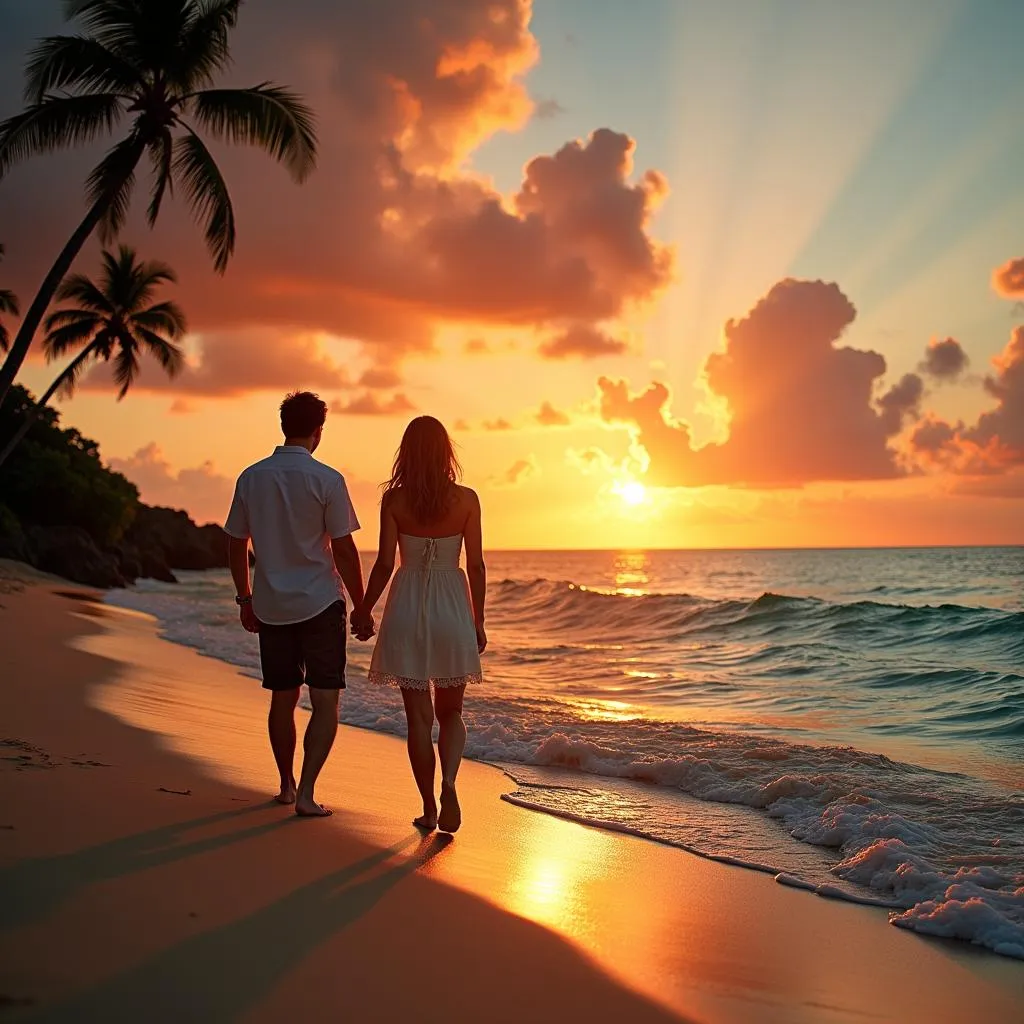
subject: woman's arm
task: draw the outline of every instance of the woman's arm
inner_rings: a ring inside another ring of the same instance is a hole
[[[464,537],[466,556],[466,567],[479,647],[481,653],[488,642],[484,629],[484,612],[486,589],[486,568],[483,556],[481,508],[478,496],[474,491],[467,489],[470,497],[470,511],[464,530]]]
[[[395,553],[398,537],[397,523],[392,513],[389,498],[385,496],[381,504],[379,540],[378,554],[368,579],[364,598],[354,618],[361,626],[367,624],[366,620],[370,620],[369,624],[372,628],[372,613],[394,571]]]

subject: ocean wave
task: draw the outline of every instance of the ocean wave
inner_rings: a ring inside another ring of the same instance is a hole
[[[954,935],[1006,955],[1024,957],[1024,796],[1020,790],[1019,742],[1024,733],[1024,612],[954,604],[907,604],[858,599],[846,603],[768,590],[751,597],[711,597],[685,592],[626,593],[538,575],[528,580],[504,579],[490,587],[487,681],[467,697],[468,756],[502,766],[519,784],[512,801],[589,823],[667,842],[706,856],[771,872],[782,883],[891,909],[894,924],[930,934]],[[111,595],[110,600],[157,615],[163,635],[258,675],[255,638],[239,630],[227,575],[184,574],[179,587],[148,583]],[[369,647],[350,646],[350,686],[341,705],[343,722],[401,736],[405,728],[400,697],[361,685]],[[941,763],[971,769],[942,771],[863,749],[875,745],[901,753],[908,738],[969,755]],[[995,747],[1006,751],[1005,788],[970,776]],[[856,728],[854,745],[829,742],[830,730]],[[693,722],[671,720],[681,708]]]
[[[841,859],[827,870],[841,885],[789,871],[782,862],[767,863],[706,845],[701,839],[679,839],[679,828],[663,818],[635,821],[616,815],[617,805],[601,816],[580,812],[577,806],[594,801],[574,799],[567,787],[550,791],[542,782],[525,785],[521,769],[504,757],[492,734],[484,758],[501,764],[521,785],[510,801],[600,827],[611,828],[675,845],[710,858],[770,872],[782,882],[832,897],[894,909],[893,923],[922,933],[958,937],[1007,956],[1024,959],[1024,796],[986,791],[965,776],[943,775],[852,748],[817,748],[698,730],[688,734],[687,752],[661,758],[560,733],[547,737],[527,756],[527,764],[669,787],[701,800],[746,806],[780,822],[794,840],[836,851]],[[520,742],[507,753],[524,756]]]

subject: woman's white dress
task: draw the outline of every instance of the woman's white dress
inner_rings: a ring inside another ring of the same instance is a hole
[[[428,538],[399,534],[400,565],[391,584],[372,656],[368,677],[371,682],[405,688],[453,687],[481,681],[482,677],[468,581],[459,564],[463,538],[459,535],[439,538]]]

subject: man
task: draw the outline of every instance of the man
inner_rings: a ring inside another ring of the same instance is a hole
[[[328,816],[332,812],[314,800],[314,786],[333,744],[337,730],[339,691],[345,687],[346,621],[342,581],[356,609],[361,604],[364,590],[360,560],[351,534],[360,527],[342,474],[311,457],[321,441],[328,406],[316,395],[306,391],[289,394],[279,407],[284,442],[271,456],[245,469],[238,480],[224,531],[229,535],[229,561],[243,628],[258,635],[264,688],[272,691],[268,723],[271,746],[280,775],[279,803],[293,804],[299,816]],[[304,758],[297,788],[292,770],[296,740],[294,713],[303,681],[307,685],[313,711],[304,735]],[[254,584],[250,586],[249,544],[251,539],[255,560]]]

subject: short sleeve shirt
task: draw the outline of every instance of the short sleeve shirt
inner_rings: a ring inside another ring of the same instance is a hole
[[[238,539],[251,538],[254,552],[253,609],[258,620],[271,624],[289,624],[311,619],[343,597],[342,583],[334,561],[330,540],[348,536],[360,527],[343,475],[317,460],[302,446],[278,446],[271,456],[245,469],[238,479],[232,503],[224,528],[226,533]]]

